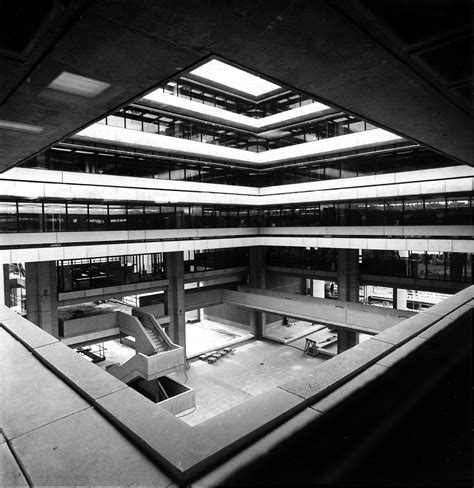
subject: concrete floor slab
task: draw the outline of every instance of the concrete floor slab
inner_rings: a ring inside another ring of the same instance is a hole
[[[327,326],[321,324],[302,321],[290,321],[289,326],[279,325],[266,330],[264,336],[269,339],[284,343],[285,344],[296,340],[314,333],[320,330],[327,329]]]
[[[5,487],[10,487],[29,486],[29,485],[9,447],[0,433],[0,486]]]
[[[278,445],[294,435],[296,431],[303,429],[316,420],[322,414],[310,409],[306,409],[263,437],[249,447],[216,468],[211,473],[196,481],[192,486],[201,487],[212,487],[223,486],[223,483],[229,475],[256,460],[269,454]]]
[[[253,335],[243,328],[234,327],[226,324],[222,324],[206,319],[204,319],[196,323],[186,323],[186,353],[188,358],[193,358],[205,352],[230,346],[243,341],[253,338]]]
[[[187,378],[181,376],[176,378],[195,390],[196,406],[194,411],[179,418],[189,425],[197,425],[244,402],[249,399],[290,380],[295,381],[315,372],[316,368],[327,360],[322,357],[313,357],[303,354],[303,350],[297,347],[266,341],[253,340],[235,348],[235,353],[223,357],[213,364],[198,360],[191,362],[191,367],[186,372]]]
[[[425,345],[426,345],[426,340],[422,339],[417,336],[409,341],[386,356],[378,360],[376,364],[389,368],[393,366],[398,362],[410,355],[412,353]]]
[[[0,356],[2,360],[2,366],[0,370],[1,387],[0,416],[0,424],[7,438],[10,439],[89,407],[88,403],[72,390],[54,374],[43,366],[23,345],[11,336],[4,330],[0,328]]]
[[[89,399],[93,400],[127,387],[124,383],[107,373],[102,369],[97,367],[79,354],[71,354],[71,348],[60,343],[56,343],[36,349],[36,354],[44,361],[67,383],[72,383],[78,386]]]
[[[311,406],[312,409],[323,413],[328,411],[335,407],[336,405],[352,395],[358,390],[364,388],[369,383],[373,381],[388,370],[378,364],[374,364],[351,380],[346,383],[336,390],[332,392]]]
[[[303,378],[297,379],[291,382],[282,383],[281,388],[294,394],[306,399],[316,399],[330,389],[332,390],[351,377],[358,371],[369,363],[375,360],[393,347],[393,345],[370,339],[330,359],[318,367],[316,371],[308,374]]]
[[[5,320],[2,320],[3,326],[22,342],[28,345],[30,349],[42,346],[48,344],[57,343],[58,340],[40,328],[38,327],[31,327],[31,323],[21,316],[15,313],[11,317]]]
[[[93,407],[54,422],[14,439],[13,446],[35,486],[117,486],[137,485],[144,486],[166,486],[173,481],[101,416]]]
[[[187,457],[187,449],[186,440],[189,427],[178,420],[170,413],[136,391],[129,387],[100,398],[97,402],[98,409],[116,425],[120,425],[134,440],[137,444],[157,458],[172,470],[181,463],[181,459]]]

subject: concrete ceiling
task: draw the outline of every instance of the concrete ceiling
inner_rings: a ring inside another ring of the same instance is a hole
[[[7,6],[1,6],[0,63],[0,120],[42,127],[39,133],[0,128],[0,172],[15,165],[130,101],[159,83],[211,54],[216,54],[293,87],[473,166],[473,127],[468,102],[472,80],[472,18],[466,23],[466,12],[471,12],[472,2],[455,2],[464,14],[459,16],[450,6],[454,0],[422,1],[425,11],[415,10],[409,1],[388,1],[392,9],[374,9],[375,1],[287,0],[162,0],[155,2],[144,0],[44,0],[40,2],[19,0]],[[47,88],[63,70],[110,84],[108,88],[93,99]],[[416,29],[416,21],[410,24],[418,38],[409,37],[403,18],[432,21],[444,13],[445,23],[434,30]],[[452,42],[458,55],[455,62],[449,63]]]

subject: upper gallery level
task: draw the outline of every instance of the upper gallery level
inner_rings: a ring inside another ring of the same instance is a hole
[[[79,171],[220,183],[259,186],[338,178],[376,172],[384,173],[409,168],[449,166],[457,163],[360,118],[328,105],[307,94],[273,82],[216,59],[212,59],[167,81],[142,96],[57,144],[51,149],[25,162],[22,166],[61,170],[67,168]]]

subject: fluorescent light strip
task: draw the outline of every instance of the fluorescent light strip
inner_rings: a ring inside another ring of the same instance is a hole
[[[38,133],[43,132],[44,128],[39,126],[9,121],[4,120],[0,120],[0,128],[4,129],[15,130],[23,132]]]
[[[264,79],[215,59],[214,59],[189,72],[192,74],[248,94],[255,96],[260,96],[282,87]]]

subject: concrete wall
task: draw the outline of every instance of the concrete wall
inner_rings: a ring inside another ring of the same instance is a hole
[[[112,313],[101,314],[73,319],[67,320],[59,319],[59,328],[62,337],[66,338],[78,335],[115,328],[118,322],[117,316],[117,312],[110,312]]]
[[[140,310],[146,312],[150,313],[155,317],[160,317],[164,315],[165,313],[165,303],[161,302],[162,303],[158,303],[150,305],[140,307]]]
[[[270,272],[267,271],[266,276],[266,289],[280,292],[297,294],[301,295],[305,294],[306,286],[305,279],[297,277],[284,275]],[[266,321],[265,326],[266,328],[278,325],[282,325],[283,317],[279,315],[268,313],[266,313]]]
[[[251,323],[252,311],[247,309],[240,308],[232,305],[224,304],[203,308],[203,318],[228,325],[239,327],[251,332]]]

